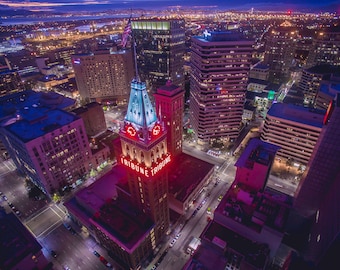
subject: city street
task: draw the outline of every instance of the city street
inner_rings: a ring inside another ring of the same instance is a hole
[[[25,187],[25,177],[18,173],[12,159],[8,159],[0,163],[0,190],[7,198],[6,204],[3,200],[1,204],[7,211],[11,211],[11,207],[8,206],[10,202],[15,208],[14,212],[19,211],[20,215],[17,216],[23,221],[31,215],[37,212],[47,204],[45,200],[34,200],[28,198],[28,192]]]
[[[156,264],[164,251],[167,250],[166,254],[157,269],[171,270],[176,269],[181,269],[188,260],[190,256],[187,252],[187,246],[194,237],[199,238],[208,221],[208,217],[213,219],[213,212],[219,203],[218,198],[226,193],[235,176],[234,158],[228,158],[227,160],[211,156],[204,152],[200,151],[196,148],[184,144],[185,152],[193,155],[198,158],[205,160],[216,165],[217,167],[216,173],[212,178],[209,184],[200,195],[193,206],[187,212],[183,220],[185,220],[184,224],[180,224],[175,228],[174,228],[167,241],[156,257],[147,269],[151,269],[152,266]],[[180,234],[173,247],[170,247],[170,242],[174,239],[177,234]],[[206,213],[209,207],[211,210],[211,214]]]
[[[73,269],[108,269],[92,252],[96,251],[103,255],[111,264],[115,264],[108,255],[106,250],[100,246],[90,237],[82,232],[78,225],[74,224],[67,216],[66,210],[62,204],[47,203],[46,201],[36,201],[28,198],[28,193],[25,187],[25,177],[19,175],[11,159],[0,162],[0,191],[7,196],[8,201],[1,200],[1,204],[5,207],[7,211],[11,211],[8,202],[13,203],[22,215],[18,216],[42,245],[45,256],[54,263],[55,269],[60,270],[67,268]],[[235,164],[237,157],[225,153],[221,155],[211,155],[200,146],[184,141],[183,146],[183,152],[215,165],[215,172],[210,181],[209,185],[205,187],[195,202],[182,219],[183,222],[174,227],[156,256],[147,269],[149,269],[154,265],[158,264],[157,268],[166,270],[181,269],[191,256],[187,253],[187,248],[190,242],[194,237],[199,238],[209,219],[213,219],[213,213],[219,203],[219,198],[225,194],[234,180],[236,169]],[[297,186],[287,179],[270,175],[267,186],[293,196]],[[108,123],[117,123],[111,127],[117,131],[118,122],[121,117],[121,111],[117,109],[117,112],[106,113]],[[69,224],[76,233],[72,233],[62,224]],[[51,254],[52,250],[58,254],[55,258]],[[177,238],[171,246],[170,242]],[[244,138],[250,137],[246,133]]]
[[[28,193],[25,187],[25,177],[18,174],[12,160],[10,159],[0,162],[0,191],[7,197],[7,201],[0,197],[0,205],[4,207],[7,212],[12,211],[8,203],[12,203],[20,212],[20,216],[17,216],[23,223],[42,246],[42,250],[47,259],[53,262],[54,266],[53,270],[64,270],[66,266],[73,270],[77,269],[80,270],[88,269],[101,270],[108,269],[93,253],[94,249],[98,252],[113,264],[113,262],[108,255],[106,250],[99,246],[92,238],[82,234],[80,228],[67,217],[64,207],[53,203],[48,203],[44,200],[37,201],[28,198]],[[77,234],[73,234],[63,226],[63,223],[70,224]],[[58,254],[55,259],[51,254],[52,249]]]

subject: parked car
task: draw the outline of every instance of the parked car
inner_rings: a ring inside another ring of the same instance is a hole
[[[50,253],[55,259],[57,257],[57,253],[53,250],[51,250]]]
[[[109,268],[112,268],[112,265],[102,256],[99,257],[99,258],[102,263]]]
[[[95,256],[100,257],[101,255],[95,250],[94,249],[93,253]]]
[[[65,223],[64,224],[65,228],[70,231],[73,235],[77,233],[76,232],[69,224]]]
[[[64,227],[68,230],[72,229],[71,228],[71,226],[69,224],[65,223],[63,223]]]

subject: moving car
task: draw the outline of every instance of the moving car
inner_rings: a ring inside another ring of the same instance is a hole
[[[176,239],[174,239],[170,242],[169,246],[172,247],[173,247],[176,242]]]

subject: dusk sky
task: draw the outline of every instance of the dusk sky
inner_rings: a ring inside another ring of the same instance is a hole
[[[43,0],[21,1],[23,0],[6,1],[0,0],[0,7],[7,8],[37,10],[66,11],[99,11],[111,9],[141,8],[148,9],[160,9],[171,6],[196,7],[204,7],[208,9],[232,9],[245,10],[253,8],[260,10],[274,10],[311,11],[336,11],[340,12],[340,6],[339,1],[329,0],[322,1],[318,0],[301,0],[297,1],[291,0],[280,0],[276,2],[265,0],[257,0],[253,1],[245,0],[191,0],[180,1],[176,0],[171,1],[167,0],[150,1],[140,0],[129,0],[125,1],[109,0],[100,1],[88,0],[55,0],[49,1]]]

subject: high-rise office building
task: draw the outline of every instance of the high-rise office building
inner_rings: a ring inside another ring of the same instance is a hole
[[[13,69],[11,67],[11,65],[6,55],[2,54],[0,54],[0,71],[6,70],[10,69],[9,70]]]
[[[84,125],[86,130],[86,134],[90,137],[94,137],[99,134],[103,132],[107,129],[104,113],[104,112],[102,107],[103,106],[96,102],[92,102],[80,107],[79,107],[71,111],[83,119]]]
[[[123,50],[119,51],[102,51],[90,54],[82,55],[72,55],[72,63],[75,73],[76,82],[81,98],[99,101],[99,102],[107,100],[113,101],[119,103],[125,103],[127,102],[130,89],[130,83],[134,75],[134,69],[132,55],[131,51],[127,50]]]
[[[316,37],[313,39],[313,43],[311,47],[311,50],[308,56],[307,63],[307,67],[311,67],[316,65],[320,65],[324,64],[338,66],[340,65],[340,26],[333,26],[318,30]]]
[[[320,88],[320,86],[323,80],[328,80],[331,76],[333,74],[340,73],[340,69],[330,65],[317,65],[303,70],[299,84],[299,89],[303,92],[304,96],[304,102],[305,104],[314,105],[316,96]]]
[[[285,159],[289,159],[303,165],[307,164],[310,158],[321,131],[323,124],[324,110],[317,110],[291,104],[279,103],[274,103],[269,110],[267,114],[261,136],[261,140],[280,146],[280,149],[276,155]]]
[[[265,46],[264,63],[269,65],[269,80],[275,82],[279,82],[283,79],[289,77],[289,70],[292,65],[298,34],[298,32],[296,28],[290,25],[283,25],[278,27],[271,30],[268,34],[266,38]]]
[[[51,51],[46,54],[52,62],[53,61],[58,62],[62,65],[69,67],[73,66],[72,65],[71,57],[76,53],[76,51],[74,47],[65,47]]]
[[[172,155],[167,151],[166,132],[163,123],[159,122],[154,108],[146,91],[146,84],[134,79],[131,83],[131,92],[126,116],[120,130],[121,154],[117,157],[118,165],[114,167],[112,177],[103,177],[97,181],[110,181],[111,189],[107,185],[94,183],[89,189],[76,195],[76,202],[66,203],[72,215],[89,229],[100,243],[109,250],[109,254],[126,269],[140,269],[143,260],[155,251],[169,228],[168,177],[168,166],[171,161]],[[96,199],[97,204],[89,203],[92,199],[86,194],[90,194],[92,189],[102,189],[101,193],[106,195],[106,202]],[[84,219],[84,214],[78,214],[83,211],[84,206],[87,210],[85,216],[90,215],[88,219]],[[83,204],[82,209],[77,210],[75,206]],[[112,198],[116,192],[115,200],[108,200],[107,198]],[[113,179],[118,182],[113,184]]]
[[[169,152],[174,156],[180,154],[182,151],[183,119],[184,107],[184,90],[168,81],[164,86],[159,87],[154,95],[156,107],[156,111],[161,121],[166,125],[167,133],[167,147]]]
[[[127,112],[123,126],[120,131],[122,154],[120,161],[124,166],[128,167],[128,183],[131,199],[136,207],[146,213],[155,224],[154,233],[154,244],[157,245],[169,227],[168,185],[168,175],[166,167],[171,160],[171,156],[167,150],[166,133],[163,123],[158,121],[154,107],[153,107],[146,91],[146,84],[134,79],[131,84],[131,90],[129,103]]]
[[[338,141],[340,134],[340,99],[338,94],[337,97],[331,102],[324,120],[325,125],[321,133],[309,163],[297,189],[294,207],[302,216],[309,218],[313,217],[313,223],[305,256],[307,260],[313,261],[316,265],[320,264],[325,266],[318,269],[336,269],[333,265],[337,265],[338,257],[338,252],[327,253],[335,246],[339,246],[340,224],[340,198],[338,193],[340,185],[340,145]]]
[[[236,163],[237,170],[235,179],[227,192],[223,197],[214,212],[213,220],[208,223],[200,236],[201,244],[200,246],[192,248],[192,255],[186,265],[183,269],[194,269],[198,266],[203,269],[270,269],[269,265],[278,250],[284,236],[284,232],[285,226],[291,205],[287,195],[277,193],[273,190],[265,188],[270,170],[273,163],[278,146],[264,142],[254,137],[249,143]]]
[[[136,45],[136,50],[137,66],[141,80],[146,82],[147,88],[154,93],[158,87],[165,85],[168,80],[170,80],[176,85],[182,88],[184,87],[184,64],[185,42],[185,27],[184,20],[170,20],[148,19],[142,19],[131,22],[133,39]]]
[[[20,76],[16,70],[12,70],[6,69],[8,70],[0,70],[0,96],[3,96],[12,93],[22,91],[24,88],[24,86],[20,77]]]
[[[227,143],[232,142],[238,137],[241,124],[247,86],[248,74],[250,67],[253,41],[243,38],[239,33],[233,32],[205,32],[203,36],[198,36],[192,37],[192,42],[190,92],[190,119],[197,141],[202,144],[217,142]]]
[[[340,70],[339,68],[339,73],[335,74],[332,74],[330,78],[322,81],[318,92],[317,93],[315,100],[314,106],[319,109],[322,109],[327,110],[328,107],[331,101],[334,100],[337,94],[340,93]]]
[[[80,117],[62,110],[73,105],[75,101],[55,93],[46,93],[30,91],[24,91],[19,93],[8,95],[0,99],[0,103],[2,108],[1,115],[2,122],[0,131],[1,139],[13,160],[18,170],[30,177],[39,188],[46,193],[51,194],[65,187],[73,184],[84,175],[89,172],[91,159],[91,152],[83,121]]]
[[[13,70],[8,59],[5,55],[0,54],[0,96],[3,96],[12,93],[20,91],[24,90],[24,86],[19,74],[17,70]]]
[[[44,255],[42,247],[25,225],[12,213],[6,214],[4,208],[0,207],[0,225],[1,229],[0,234],[0,244],[1,248],[0,265],[1,269],[11,270],[30,269],[53,269],[53,264],[48,262],[47,258]]]
[[[185,214],[193,199],[197,197],[203,187],[207,185],[214,174],[214,165],[182,153],[176,156],[168,149],[166,127],[176,130],[176,126],[181,126],[182,115],[178,111],[183,107],[183,91],[177,86],[170,84],[163,87],[156,98],[161,119],[157,118],[157,113],[150,101],[146,88],[146,84],[134,79],[131,84],[131,92],[126,117],[120,128],[119,137],[113,142],[118,163],[111,172],[101,177],[91,185],[76,193],[74,197],[65,204],[71,216],[101,244],[115,261],[122,266],[121,269],[140,269],[148,256],[155,254],[169,229],[170,221],[170,208],[177,212],[172,220],[173,224],[177,222],[180,215]],[[168,126],[164,121],[174,121],[175,125]],[[170,138],[177,143],[177,132],[175,136]],[[177,112],[170,113],[171,108]],[[181,149],[175,148],[175,153]],[[171,180],[171,186],[167,183]],[[168,117],[163,117],[163,113]]]

